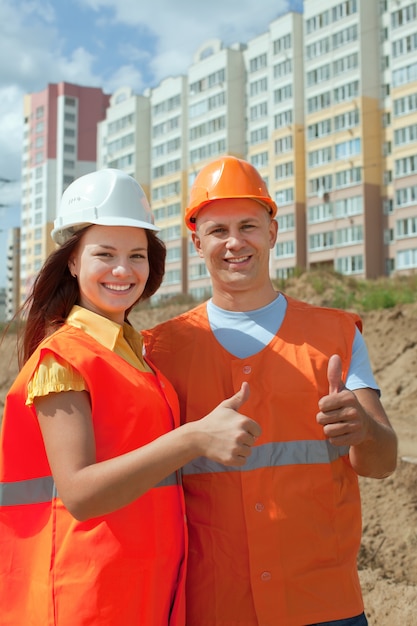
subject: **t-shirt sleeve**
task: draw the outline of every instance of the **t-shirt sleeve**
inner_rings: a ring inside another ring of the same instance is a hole
[[[363,388],[371,388],[376,390],[380,394],[380,389],[374,377],[371,366],[367,347],[362,335],[358,329],[356,329],[352,353],[352,358],[347,377],[346,383],[346,387],[351,390]]]
[[[81,391],[88,390],[86,382],[79,372],[66,361],[50,353],[46,355],[38,366],[28,384],[26,404],[29,406],[33,404],[34,398],[48,395],[50,393],[55,393],[69,391]]]

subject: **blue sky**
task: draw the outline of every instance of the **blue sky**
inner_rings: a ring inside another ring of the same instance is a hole
[[[195,0],[0,0],[0,144],[0,179],[5,178],[15,182],[0,185],[0,206],[0,224],[0,287],[5,283],[3,253],[6,237],[5,229],[19,224],[19,217],[23,98],[24,94],[43,90],[48,84],[63,81],[101,87],[109,94],[119,87],[129,85],[138,94],[148,87],[155,87],[166,77],[186,73],[195,52],[207,39],[218,38],[228,45],[237,42],[245,43],[266,31],[270,22],[290,10],[302,11],[302,0]]]

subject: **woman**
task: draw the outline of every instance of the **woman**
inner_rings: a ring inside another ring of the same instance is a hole
[[[246,386],[203,419],[180,427],[176,394],[168,381],[143,358],[141,337],[126,320],[134,304],[151,296],[162,283],[166,250],[156,235],[151,213],[141,187],[128,175],[109,168],[79,178],[64,192],[52,237],[60,246],[47,260],[35,282],[30,296],[22,350],[24,365],[7,396],[2,426],[0,468],[0,610],[2,626],[21,625],[48,626],[120,625],[177,626],[184,624],[184,590],[186,535],[183,498],[177,469],[200,455],[230,465],[243,465],[260,430],[255,422],[236,412],[249,394]]]

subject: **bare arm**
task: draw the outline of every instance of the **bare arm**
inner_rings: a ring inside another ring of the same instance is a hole
[[[87,392],[66,392],[51,394],[36,399],[35,404],[49,462],[58,492],[66,507],[76,519],[82,520],[112,512],[130,503],[166,477],[194,458],[204,456],[227,465],[243,466],[251,452],[251,447],[260,433],[260,428],[256,422],[237,412],[248,397],[249,387],[245,382],[241,390],[231,398],[223,402],[208,415],[200,420],[186,424],[160,437],[147,445],[120,456],[97,463],[89,397]]]
[[[338,446],[350,446],[349,456],[352,466],[359,475],[376,478],[383,478],[389,476],[395,470],[397,461],[397,438],[376,392],[371,389],[359,389],[353,392],[346,389],[341,378],[341,360],[336,354],[330,358],[328,368],[329,394],[320,399],[317,420],[323,427],[324,433],[332,444]]]

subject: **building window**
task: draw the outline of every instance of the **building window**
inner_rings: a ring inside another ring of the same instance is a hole
[[[355,185],[360,183],[362,179],[361,167],[352,167],[348,169],[341,172],[337,172],[335,178],[335,187],[336,189],[350,186]]]
[[[354,196],[348,198],[340,199],[335,201],[335,214],[337,218],[343,218],[361,214],[363,213],[363,196]]]
[[[208,277],[209,275],[207,268],[205,264],[206,263],[193,263],[189,269],[189,280],[199,280],[199,279]]]
[[[350,100],[358,96],[359,92],[359,81],[355,81],[343,85],[333,90],[334,102],[337,103],[343,102],[349,100]]]
[[[314,194],[318,196],[322,198],[325,193],[331,191],[333,184],[333,179],[331,173],[330,175],[326,175],[318,177],[309,181],[309,190],[310,194]]]
[[[417,268],[417,247],[412,249],[398,251],[396,257],[396,264],[397,270],[400,270]]]
[[[394,142],[396,146],[415,142],[417,141],[417,124],[413,124],[408,126],[398,129],[394,131]]]
[[[354,111],[351,111],[335,116],[334,121],[334,126],[336,131],[347,130],[358,126],[360,121],[359,109],[355,109]]]
[[[332,131],[332,120],[329,118],[319,122],[309,125],[307,131],[308,139],[311,140],[325,136],[329,135]]]
[[[295,254],[295,243],[292,239],[291,241],[278,242],[275,246],[275,257],[278,258],[293,257]]]
[[[273,71],[274,79],[283,78],[281,77],[286,76],[292,73],[292,60],[290,59],[285,59],[285,60],[275,65],[274,64]]]
[[[177,224],[163,229],[159,232],[159,237],[164,241],[170,241],[178,239],[181,237],[181,225]]]
[[[168,269],[164,274],[163,285],[167,285],[180,284],[181,282],[181,273],[179,269],[171,270]]]
[[[281,206],[290,204],[294,202],[294,190],[292,187],[290,188],[280,190],[275,193],[275,201],[279,207],[280,206]]]
[[[261,143],[268,140],[268,128],[269,127],[265,126],[264,127],[251,131],[250,136],[250,144],[253,145],[260,143]]]
[[[306,55],[309,60],[319,57],[329,52],[331,48],[330,45],[330,37],[324,37],[310,44],[306,48]]]
[[[178,247],[169,248],[167,249],[166,258],[166,262],[170,263],[175,262],[177,262],[181,260],[181,248],[177,246]]]
[[[413,156],[406,157],[395,161],[395,175],[399,177],[408,175],[413,174],[417,172],[417,155],[411,155]]]
[[[274,91],[274,103],[277,104],[289,99],[292,98],[292,85],[287,85],[283,87],[275,90]]]
[[[264,77],[250,83],[249,88],[250,96],[252,97],[258,95],[258,94],[267,92],[268,88],[268,82],[267,77]]]
[[[394,115],[398,117],[399,116],[406,115],[413,112],[417,111],[417,92],[411,94],[394,100],[393,104],[394,106]]]
[[[358,29],[357,24],[350,26],[339,31],[332,35],[332,47],[334,50],[358,39]]]
[[[288,110],[283,112],[279,113],[274,116],[274,128],[276,129],[291,125],[293,120],[293,112],[290,110]]]
[[[311,224],[332,220],[333,218],[333,203],[329,202],[325,202],[312,206],[308,207],[308,223]]]
[[[156,221],[159,221],[168,218],[181,215],[181,207],[180,203],[173,203],[166,206],[161,207],[153,209],[154,216]]]
[[[260,153],[256,154],[250,156],[250,161],[253,166],[257,168],[261,168],[267,166],[269,161],[269,155],[267,151],[265,151]]]
[[[363,272],[364,268],[364,262],[363,255],[354,255],[345,257],[337,258],[335,262],[335,268],[339,273],[346,274],[358,274]]]
[[[330,107],[331,103],[331,92],[329,91],[317,95],[307,99],[307,104],[308,112],[311,113],[323,110],[322,109]]]
[[[413,33],[392,43],[392,54],[394,58],[397,57],[414,52],[417,48],[417,33]]]
[[[307,73],[307,86],[313,86],[320,83],[327,81],[331,78],[330,64],[328,63],[308,72]]]
[[[334,247],[334,235],[332,231],[326,231],[328,232],[317,233],[309,236],[309,251],[317,251],[332,248]]]
[[[417,4],[414,2],[396,11],[391,14],[391,25],[393,29],[400,27],[411,21],[415,20],[417,16]]]
[[[190,163],[194,163],[199,162],[205,159],[222,154],[226,151],[226,143],[225,139],[221,139],[214,142],[210,142],[190,151],[189,155],[189,159]]]
[[[321,149],[310,151],[308,154],[308,164],[310,168],[317,167],[332,161],[332,147],[326,147]]]
[[[392,77],[392,83],[394,87],[395,87],[417,81],[417,63],[412,63],[412,64],[394,71]]]
[[[360,154],[361,150],[361,142],[360,138],[356,138],[343,142],[335,144],[335,160],[342,160],[347,159]]]
[[[292,43],[291,34],[286,34],[273,42],[273,54],[275,55],[286,50],[288,50],[292,48]]]
[[[267,55],[268,54],[264,53],[250,60],[249,65],[249,71],[252,73],[264,68],[267,67]]]
[[[414,237],[417,235],[417,217],[409,217],[404,219],[398,220],[396,222],[396,235],[399,240],[401,238]]]
[[[345,228],[337,229],[336,234],[336,242],[337,246],[344,246],[351,245],[363,242],[363,227],[360,223],[359,225],[355,225]]]
[[[266,101],[265,101],[250,107],[250,120],[253,121],[264,118],[268,115],[268,105]]]
[[[280,164],[276,166],[275,167],[275,180],[279,180],[292,177],[294,173],[294,166],[293,161],[288,161],[288,162]]]
[[[292,151],[293,147],[293,140],[292,135],[288,135],[279,139],[275,140],[275,155],[279,155],[286,152],[291,151]]]
[[[417,203],[417,185],[412,185],[412,186],[399,189],[395,190],[395,199],[396,207],[402,207],[412,205]]]
[[[277,218],[277,220],[279,227],[279,232],[291,231],[294,230],[295,226],[295,218],[294,213],[290,213],[288,214],[279,214]]]

